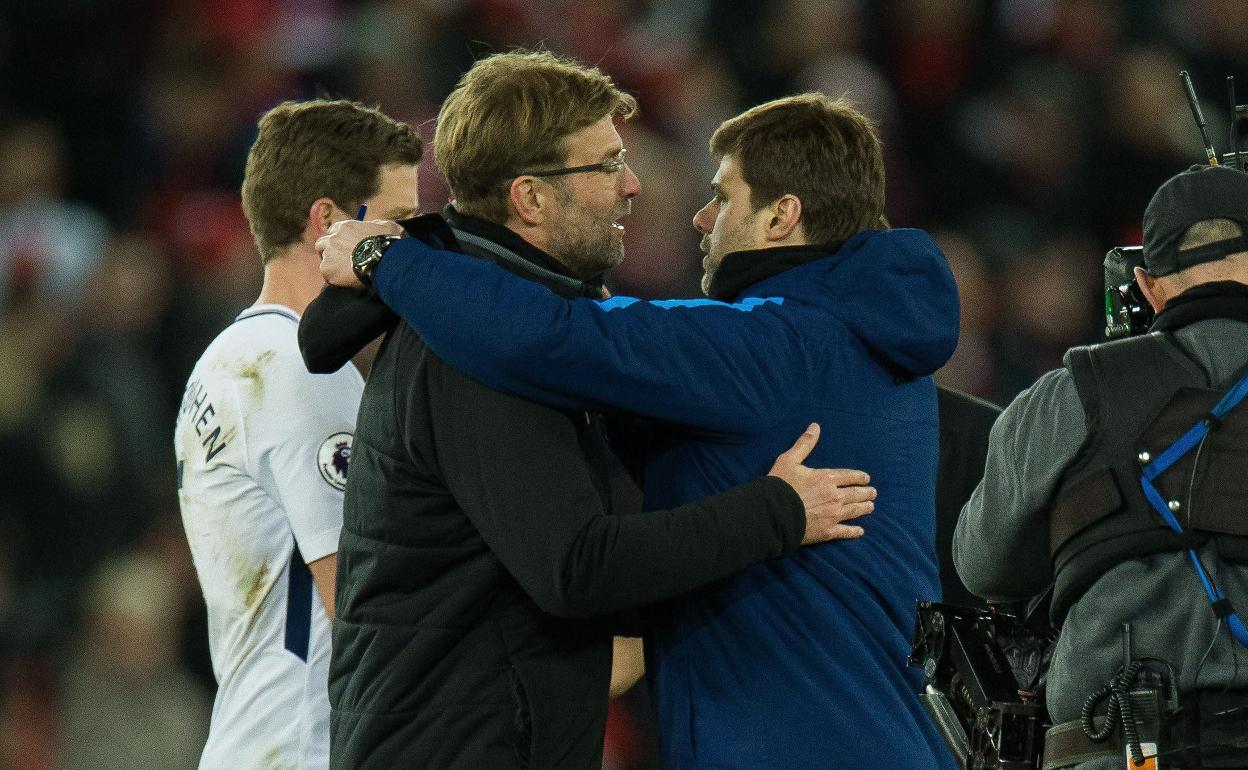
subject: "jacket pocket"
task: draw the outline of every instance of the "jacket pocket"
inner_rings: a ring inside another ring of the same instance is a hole
[[[548,658],[511,660],[514,705],[513,738],[519,767],[541,770],[582,770],[601,767],[610,671],[610,644],[595,644],[584,650],[572,650],[565,646],[554,648]]]
[[[531,766],[533,738],[533,726],[532,709],[528,696],[528,692],[518,671],[513,666],[511,670],[512,682],[513,710],[512,732],[518,767],[525,770]]]

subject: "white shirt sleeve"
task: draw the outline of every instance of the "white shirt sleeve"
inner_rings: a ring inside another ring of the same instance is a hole
[[[357,411],[363,386],[361,378],[352,365],[331,374],[308,374],[297,351],[282,350],[264,364],[263,378],[251,384],[254,409],[246,419],[250,461],[259,484],[273,495],[286,514],[297,545],[306,564],[337,552],[345,486]]]

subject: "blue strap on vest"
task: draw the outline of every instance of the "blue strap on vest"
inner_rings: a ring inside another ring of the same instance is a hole
[[[1142,490],[1150,504],[1175,534],[1180,534],[1184,531],[1168,504],[1153,482],[1187,453],[1200,444],[1210,432],[1220,428],[1226,415],[1248,395],[1248,373],[1232,386],[1223,396],[1208,414],[1143,469],[1141,477]],[[1248,647],[1248,629],[1223,591],[1210,577],[1194,548],[1188,548],[1188,554],[1197,575],[1200,580],[1216,616],[1225,620],[1235,639],[1244,647]]]

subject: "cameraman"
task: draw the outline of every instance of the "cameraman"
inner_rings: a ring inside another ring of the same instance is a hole
[[[1147,742],[1158,743],[1163,768],[1248,768],[1248,648],[1238,643],[1206,597],[1187,549],[1191,547],[1230,601],[1248,602],[1248,402],[1225,415],[1221,426],[1154,482],[1187,534],[1174,535],[1141,492],[1141,470],[1207,414],[1218,398],[1243,377],[1248,361],[1248,174],[1228,167],[1202,166],[1177,174],[1159,188],[1145,211],[1143,262],[1134,272],[1144,295],[1158,314],[1147,335],[1068,351],[1063,368],[1044,375],[1008,407],[992,430],[985,476],[962,511],[954,539],[954,562],[971,591],[997,601],[1034,597],[1054,585],[1052,618],[1061,628],[1048,674],[1046,700],[1054,726],[1047,737],[1045,768],[1122,768],[1127,755],[1148,756]],[[1163,725],[1123,730],[1121,712],[1101,690],[1116,677],[1122,694],[1156,683]],[[1088,736],[1081,715],[1085,705],[1098,716],[1085,726],[1098,733],[1107,711],[1113,732],[1099,743]]]

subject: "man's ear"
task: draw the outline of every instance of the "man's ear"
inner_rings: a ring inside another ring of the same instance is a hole
[[[1169,297],[1165,287],[1157,278],[1150,275],[1144,268],[1136,266],[1133,271],[1138,284],[1145,298],[1156,313],[1161,313]]]
[[[509,201],[516,216],[527,226],[540,226],[544,221],[547,214],[546,207],[551,203],[551,192],[533,176],[522,176],[513,179],[508,191]]]
[[[336,221],[337,206],[330,198],[322,197],[314,201],[309,208],[307,223],[305,227],[305,233],[310,236],[312,242],[327,234],[330,227]]]
[[[799,198],[791,194],[785,194],[769,206],[769,217],[765,236],[768,241],[783,241],[794,235],[798,229],[802,212],[802,205]]]

